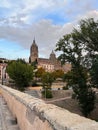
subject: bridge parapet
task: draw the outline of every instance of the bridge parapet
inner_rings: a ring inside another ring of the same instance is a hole
[[[13,114],[17,119],[17,121],[19,125],[21,130],[98,130],[98,123],[94,121],[80,116],[76,114],[74,114],[66,110],[51,104],[46,104],[44,101],[37,98],[33,97],[29,95],[5,86],[4,85],[0,85],[0,88],[2,92],[2,94],[9,107],[9,108]]]

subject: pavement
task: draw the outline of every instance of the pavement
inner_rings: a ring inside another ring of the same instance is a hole
[[[10,111],[5,101],[4,100],[4,99],[0,93],[0,130],[20,130],[18,126],[17,121]]]

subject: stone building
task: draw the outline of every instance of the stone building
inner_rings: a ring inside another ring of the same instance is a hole
[[[67,64],[63,65],[65,66],[62,66],[60,61],[58,61],[54,52],[53,50],[51,53],[49,59],[43,58],[39,58],[38,54],[39,52],[38,51],[38,47],[35,41],[35,39],[34,39],[30,49],[30,53],[29,62],[31,63],[36,61],[37,63],[37,67],[40,68],[41,68],[41,67],[45,69],[46,71],[51,72],[55,70],[63,70],[65,72],[69,70],[70,70],[70,64]],[[67,69],[66,66],[66,65],[67,65]]]
[[[8,75],[6,71],[7,64],[5,63],[0,63],[0,82],[3,82],[7,80],[8,79]]]
[[[37,60],[38,60],[38,47],[36,43],[35,44],[35,40],[34,38],[33,43],[31,46],[30,51],[30,55],[29,62],[31,63]]]

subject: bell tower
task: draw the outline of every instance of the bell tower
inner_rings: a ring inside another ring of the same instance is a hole
[[[35,39],[34,39],[30,49],[30,55],[29,62],[31,63],[38,60],[38,47],[35,41]]]
[[[56,56],[53,50],[52,51],[50,55],[50,58],[49,58],[51,62],[52,63],[56,63]]]

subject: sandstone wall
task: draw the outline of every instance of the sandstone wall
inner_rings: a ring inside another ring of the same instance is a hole
[[[2,94],[6,101],[9,107],[9,108],[13,114],[17,119],[19,125],[21,129],[22,130],[98,130],[98,123],[94,121],[69,112],[69,111],[66,110],[51,104],[47,104],[43,101],[39,99],[33,97],[29,95],[18,91],[5,86],[0,85],[0,88],[2,92]]]

